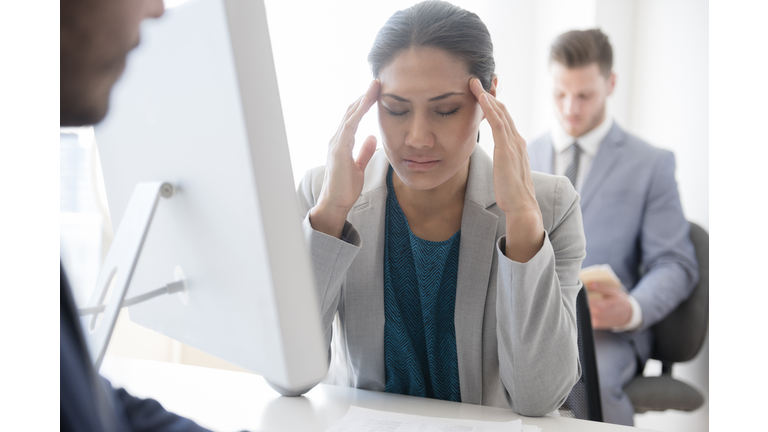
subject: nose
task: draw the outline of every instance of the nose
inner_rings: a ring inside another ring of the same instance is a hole
[[[434,146],[434,136],[432,132],[430,122],[426,115],[421,114],[414,115],[405,140],[406,145],[416,148],[428,148]]]
[[[573,110],[573,105],[574,99],[571,95],[566,95],[563,99],[563,103],[562,110],[564,115],[571,115]]]
[[[150,18],[158,18],[162,16],[164,12],[164,0],[148,0],[145,4],[145,17]]]

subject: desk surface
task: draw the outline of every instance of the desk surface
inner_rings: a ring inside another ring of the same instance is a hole
[[[366,408],[435,417],[492,421],[508,421],[522,418],[524,424],[532,424],[541,427],[543,432],[602,432],[639,431],[640,429],[572,419],[548,417],[538,418],[522,417],[503,409],[348,388],[320,384],[303,397],[295,398],[280,397],[259,375],[144,360],[106,357],[100,372],[117,387],[123,387],[136,397],[151,397],[157,400],[168,410],[192,419],[203,426],[222,432],[239,430],[260,431],[323,431],[345,415],[351,405]]]

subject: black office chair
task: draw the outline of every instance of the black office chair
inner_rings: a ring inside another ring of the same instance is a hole
[[[559,410],[561,416],[566,417],[603,422],[596,357],[594,345],[594,338],[590,312],[588,304],[586,288],[582,288],[577,297],[576,308],[578,335],[578,344],[579,356],[582,372],[580,380],[575,384],[564,404]]]
[[[697,355],[704,342],[708,327],[709,241],[708,233],[696,223],[690,223],[690,236],[694,246],[699,266],[700,280],[689,298],[679,305],[677,309],[653,327],[655,340],[651,358],[662,361],[662,375],[657,377],[642,376],[642,368],[636,377],[625,386],[624,390],[632,402],[637,413],[649,411],[663,411],[669,409],[692,411],[703,405],[704,397],[695,389],[687,384],[672,378],[672,367],[674,363],[689,361]]]

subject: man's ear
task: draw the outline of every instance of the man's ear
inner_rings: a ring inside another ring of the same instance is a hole
[[[616,81],[616,73],[612,71],[607,81],[608,88],[607,95],[608,96],[612,95],[613,92],[615,87]]]

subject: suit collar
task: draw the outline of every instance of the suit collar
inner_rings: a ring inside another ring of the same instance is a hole
[[[384,189],[386,192],[386,178],[388,169],[390,164],[383,149],[378,149],[374,154],[369,162],[364,175],[364,185],[360,196],[364,196],[369,193],[378,189]]]
[[[573,142],[578,142],[584,152],[594,157],[598,150],[600,145],[604,140],[610,131],[614,122],[610,116],[606,116],[604,120],[599,125],[588,132],[578,137],[570,136],[562,127],[559,122],[555,122],[555,125],[552,130],[551,135],[552,142],[555,152],[560,153],[567,150]]]
[[[496,203],[495,198],[495,193],[493,181],[493,162],[489,155],[477,144],[471,156],[467,188],[465,198],[465,208],[467,201],[477,204],[483,209],[487,209]]]
[[[614,122],[609,132],[601,143],[589,173],[584,181],[581,192],[581,204],[582,212],[586,209],[602,186],[604,185],[609,174],[613,171],[623,155],[624,145],[626,141],[626,133]]]
[[[483,349],[482,340],[484,315],[486,311],[486,298],[494,262],[495,246],[499,223],[499,217],[487,209],[485,205],[488,201],[487,193],[476,193],[487,201],[473,201],[469,197],[469,187],[463,210],[461,228],[461,239],[457,277],[456,299],[454,321],[455,328],[462,403],[482,404],[482,357]],[[492,185],[492,167],[485,174]],[[471,165],[470,174],[472,169],[478,167]]]

